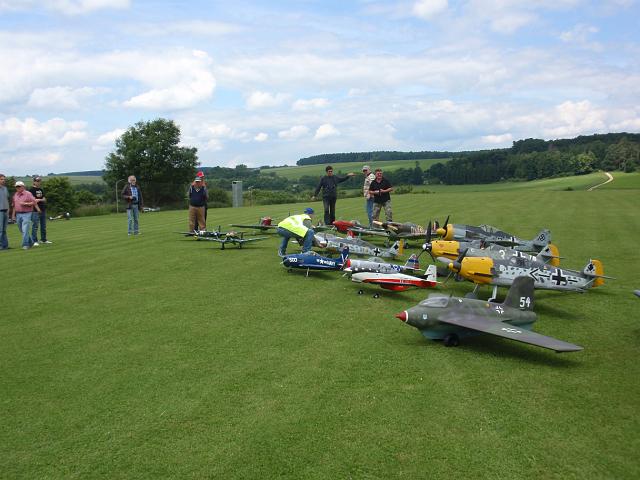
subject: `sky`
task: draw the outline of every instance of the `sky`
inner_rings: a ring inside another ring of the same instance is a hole
[[[527,138],[553,139],[608,132],[640,132],[640,0],[407,0],[189,1],[113,0],[0,0],[0,172],[11,175],[42,174],[102,169],[117,137],[137,122],[163,118],[174,120],[182,132],[182,145],[197,148],[201,166],[293,165],[302,157],[326,153],[389,150],[407,151],[440,150],[453,151],[508,147],[516,140]]]

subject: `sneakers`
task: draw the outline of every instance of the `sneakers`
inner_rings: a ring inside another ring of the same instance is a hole
[[[29,250],[30,247],[26,246],[23,246],[22,249],[25,250]]]
[[[35,247],[39,246],[40,244],[38,242],[34,242],[33,245]]]
[[[44,241],[43,241],[40,243],[47,244],[52,244],[53,242],[46,240]]]

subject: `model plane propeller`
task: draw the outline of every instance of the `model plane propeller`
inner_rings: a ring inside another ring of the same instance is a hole
[[[396,315],[398,319],[418,329],[425,338],[436,340],[443,340],[444,346],[457,346],[462,338],[484,333],[501,337],[553,350],[557,352],[566,352],[581,351],[583,347],[536,333],[530,330],[537,317],[533,311],[534,299],[533,279],[526,277],[519,277],[514,280],[505,300],[502,304],[467,298],[440,296],[431,296],[417,305]]]

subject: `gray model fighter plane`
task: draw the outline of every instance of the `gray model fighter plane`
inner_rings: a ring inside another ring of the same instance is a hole
[[[244,232],[230,232],[222,233],[216,236],[195,236],[196,240],[214,241],[220,244],[223,251],[226,244],[233,244],[238,245],[239,248],[242,248],[245,243],[253,242],[270,238],[268,237],[262,237],[244,238]]]
[[[349,248],[350,254],[360,255],[373,257],[394,258],[398,255],[402,254],[402,247],[400,242],[396,242],[388,248],[380,248],[357,237],[341,237],[327,233],[320,233],[314,235],[314,244],[319,247],[334,252],[341,252],[345,246]]]
[[[583,292],[590,288],[602,285],[605,278],[613,278],[605,276],[602,262],[596,259],[591,259],[586,265],[582,271],[563,269],[551,266],[541,261],[523,256],[512,256],[505,259],[494,259],[486,256],[468,257],[464,251],[458,259],[452,262],[445,258],[437,259],[448,264],[448,268],[462,277],[475,283],[474,295],[480,284],[493,285],[492,299],[496,297],[498,286],[510,286],[516,278],[523,276],[530,277],[534,282],[534,288],[545,289]]]
[[[470,241],[477,240],[482,240],[487,244],[491,243],[505,246],[509,246],[517,250],[527,252],[539,252],[551,242],[551,234],[548,229],[544,229],[535,237],[531,240],[523,239],[488,225],[475,226],[459,224],[448,224],[448,216],[443,227],[438,227],[436,233],[442,237],[442,240]]]
[[[417,305],[396,315],[398,319],[416,328],[428,339],[443,340],[444,346],[457,346],[461,338],[484,333],[501,337],[561,352],[581,351],[583,347],[569,343],[536,333],[530,330],[537,317],[532,310],[534,301],[533,279],[519,276],[514,282],[502,304],[473,299],[441,296],[431,296]]]

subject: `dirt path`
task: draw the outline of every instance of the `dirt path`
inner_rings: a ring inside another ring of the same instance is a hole
[[[608,178],[606,181],[596,185],[589,188],[588,191],[591,191],[601,186],[611,182],[613,181],[613,176],[608,172],[604,172],[604,173]]]

